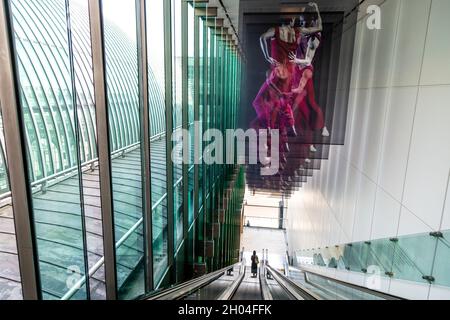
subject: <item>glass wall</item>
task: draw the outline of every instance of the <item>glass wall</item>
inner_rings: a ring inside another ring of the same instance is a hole
[[[90,299],[106,299],[106,293],[104,264],[98,265],[103,256],[103,223],[101,215],[101,205],[99,175],[97,156],[96,115],[95,113],[93,77],[91,48],[89,44],[90,38],[88,0],[79,0],[70,6],[70,17],[71,35],[70,39],[72,46],[74,65],[74,82],[77,93],[76,98],[78,126],[79,151],[81,162],[83,193],[83,203],[86,228],[85,232],[88,264],[90,273],[89,281],[90,293]],[[63,183],[69,185],[69,181],[64,181]]]
[[[138,79],[136,11],[133,1],[111,0],[103,2],[103,9],[105,28],[105,53],[107,97],[109,115],[111,144],[119,142],[126,147],[121,148],[120,152],[111,154],[112,191],[116,255],[117,286],[119,293],[119,298],[132,298],[145,293],[144,270],[143,204],[142,189],[142,160],[140,135],[140,112]],[[124,121],[127,125],[123,127],[118,126],[119,131],[112,130],[114,121]],[[113,35],[118,34],[119,42]],[[114,108],[113,105],[119,105],[121,108]]]
[[[165,137],[166,131],[165,98],[165,71],[166,59],[164,51],[164,0],[152,0],[147,2],[146,8],[147,12],[147,26],[148,58],[150,86],[149,102],[150,114],[150,127],[153,134],[151,138],[150,148],[151,156],[151,178],[153,231],[153,258],[154,280],[155,284],[159,283],[168,265],[168,236],[167,187],[166,183],[167,177],[167,169]],[[160,121],[154,120],[156,115]]]
[[[11,201],[10,194],[7,159],[7,153],[4,136],[3,125],[3,118],[0,111],[0,148],[1,153],[0,158],[0,300],[22,300],[21,279],[20,273],[14,221],[14,209]],[[1,111],[1,101],[0,103],[0,109]]]
[[[20,84],[20,112],[23,119],[26,141],[29,187],[32,197],[32,203],[40,280],[43,299],[59,299],[63,298],[82,299],[89,299],[88,281],[84,281],[76,292],[71,293],[76,282],[85,278],[88,268],[86,256],[85,226],[79,154],[78,145],[76,95],[73,84],[73,62],[69,58],[70,46],[67,30],[67,9],[63,0],[39,1],[12,0],[11,6],[15,36],[15,43],[18,73]],[[62,179],[67,183],[59,183]]]
[[[139,3],[133,0],[105,0],[99,3],[86,0],[56,0],[40,1],[10,0],[14,35],[15,72],[19,81],[21,128],[17,129],[24,137],[28,188],[32,199],[29,205],[37,258],[39,293],[43,299],[103,299],[112,292],[120,299],[132,299],[144,294],[151,280],[146,272],[153,270],[153,289],[184,280],[192,274],[194,260],[204,264],[206,257],[205,242],[214,238],[207,227],[217,222],[218,205],[222,196],[220,183],[233,178],[234,166],[226,172],[221,164],[203,165],[203,132],[210,127],[226,128],[224,115],[237,108],[237,101],[224,102],[225,86],[219,93],[219,83],[230,83],[226,90],[236,90],[233,73],[227,73],[230,52],[225,51],[226,45],[215,25],[214,19],[205,16],[206,4],[183,0],[146,0],[146,31],[138,29]],[[21,289],[7,166],[5,144],[2,136],[0,166],[0,298],[21,297]],[[146,105],[142,103],[139,80],[139,30],[147,33],[149,119],[142,119],[141,113]],[[167,148],[180,149],[181,138],[170,145],[166,135],[180,132],[183,124],[191,134],[187,152],[191,162],[184,166],[167,158]],[[152,208],[152,241],[146,241],[144,221],[147,206]],[[150,153],[150,186],[143,183],[143,161],[146,152]],[[104,182],[108,175],[100,175],[99,158],[109,160],[111,181]],[[102,56],[104,48],[104,75],[99,67],[93,68],[93,57]],[[146,264],[146,245],[152,242],[152,269]],[[104,46],[92,42],[91,35],[101,29]],[[103,116],[102,85],[106,85],[106,122]],[[106,267],[114,263],[116,282],[111,281]],[[97,145],[100,139],[109,138],[109,152]],[[143,121],[149,121],[150,135],[143,137]],[[168,252],[173,240],[176,259],[173,264]],[[173,115],[173,131],[168,129],[166,115]],[[146,204],[143,196],[150,191],[152,204]],[[109,224],[109,204],[112,209],[113,226]],[[195,135],[194,120],[199,120],[198,135]],[[115,252],[115,261],[110,260],[106,252]],[[112,202],[102,207],[111,192]],[[172,95],[172,105],[166,103],[166,96]],[[194,144],[200,145],[198,155],[194,154]],[[143,150],[142,146],[148,141],[151,150]],[[210,263],[210,268],[221,267],[220,263]],[[165,40],[170,25],[170,42]],[[97,9],[102,16],[102,20],[95,16]],[[171,15],[164,14],[170,4]],[[167,236],[173,227],[173,239]],[[169,195],[168,186],[175,188]],[[217,249],[213,255],[222,254]]]
[[[188,73],[187,77],[188,85],[188,124],[190,137],[189,148],[190,156],[188,178],[189,182],[188,183],[188,225],[191,226],[194,220],[194,148],[194,137],[195,139],[194,131],[195,109],[194,105],[195,99],[195,94],[194,71],[195,59],[194,55],[195,47],[195,41],[194,37],[195,33],[195,17],[193,5],[191,1],[188,5],[188,15],[187,19],[188,23],[187,35],[188,51]]]
[[[183,0],[172,0],[172,77],[173,99],[173,139],[174,143],[173,148],[180,151],[173,155],[180,160],[174,162],[173,169],[174,201],[174,219],[175,223],[174,230],[174,236],[175,250],[179,247],[183,238],[183,177],[182,179],[183,168],[181,160],[183,157],[182,144],[183,146],[182,135],[182,120],[183,90],[182,57],[182,10]]]

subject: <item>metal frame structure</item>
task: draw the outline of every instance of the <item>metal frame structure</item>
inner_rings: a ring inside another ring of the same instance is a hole
[[[104,255],[106,290],[106,299],[117,299],[116,259],[115,248],[115,241],[112,192],[112,184],[110,156],[110,140],[109,135],[106,84],[105,57],[104,46],[104,37],[101,0],[89,0],[89,6],[91,33],[93,67],[96,109],[98,149],[99,161],[101,201],[103,228]]]
[[[37,299],[41,298],[36,253],[36,246],[34,234],[34,228],[30,211],[30,196],[27,184],[28,179],[27,175],[24,143],[21,120],[19,114],[19,103],[18,82],[13,55],[13,42],[11,38],[12,30],[10,18],[10,10],[8,1],[2,0],[0,3],[0,77],[2,81],[0,88],[0,101],[5,133],[5,142],[7,150],[7,156],[9,167],[10,184],[14,214],[15,229],[22,286],[22,294],[24,299]]]
[[[122,299],[119,282],[121,263],[117,252],[128,247],[131,239],[143,237],[144,247],[143,257],[145,294],[166,285],[185,280],[191,276],[196,257],[208,263],[208,271],[218,270],[229,264],[238,234],[231,230],[240,201],[233,201],[226,207],[221,206],[225,198],[240,199],[243,193],[241,186],[232,192],[223,185],[236,178],[235,166],[196,164],[183,164],[181,178],[175,181],[174,165],[170,160],[174,146],[171,133],[175,130],[191,128],[189,105],[191,90],[193,94],[194,120],[202,120],[203,128],[199,135],[212,126],[216,126],[222,131],[233,126],[231,119],[235,114],[238,102],[228,90],[237,90],[237,71],[234,64],[225,65],[233,60],[227,47],[229,42],[228,36],[224,36],[217,15],[217,8],[210,8],[207,1],[173,0],[163,2],[164,20],[164,87],[159,89],[149,64],[147,22],[147,0],[136,0],[137,61],[128,61],[137,68],[138,90],[124,80],[135,77],[124,66],[106,60],[122,51],[126,57],[134,55],[121,36],[117,38],[117,48],[110,48],[111,38],[105,22],[102,0],[87,0],[89,22],[83,17],[89,40],[71,27],[71,11],[66,3],[65,12],[67,25],[54,25],[33,31],[33,36],[46,34],[42,43],[36,40],[36,48],[44,50],[44,41],[54,41],[54,48],[63,47],[60,37],[67,37],[69,59],[68,78],[58,82],[53,80],[62,75],[61,53],[46,48],[45,56],[32,47],[18,53],[15,42],[22,46],[21,39],[14,38],[13,18],[23,30],[30,30],[28,24],[39,23],[34,16],[28,23],[23,21],[22,11],[37,14],[47,10],[53,15],[64,7],[58,7],[52,2],[40,7],[34,4],[27,7],[19,0],[15,5],[15,18],[10,7],[11,0],[0,0],[0,74],[3,81],[0,87],[0,101],[4,126],[6,151],[1,149],[9,165],[4,168],[9,173],[8,188],[0,197],[12,199],[23,295],[24,299],[47,299],[43,292],[33,204],[33,196],[42,196],[72,178],[78,178],[78,203],[81,208],[77,217],[83,221],[77,231],[83,236],[82,247],[74,247],[83,259],[85,270],[80,271],[80,278],[62,294],[62,299],[90,299],[90,280],[104,267],[105,299]],[[142,191],[142,217],[137,217],[126,230],[117,235],[116,197],[113,162],[139,150]],[[99,193],[103,254],[96,263],[88,266],[87,231],[85,216],[86,187],[83,175],[98,169]],[[181,78],[182,128],[175,128],[173,116],[176,111],[173,78],[174,67],[173,4],[180,5],[182,30],[186,30],[189,23],[195,24],[195,34],[181,33]],[[167,227],[167,235],[161,233],[167,243],[167,265],[160,278],[155,278],[154,245],[154,214],[167,202],[167,222],[158,222]],[[167,161],[164,170],[166,192],[154,205],[151,147],[153,143],[162,143]],[[24,83],[29,83],[29,77],[44,71],[45,79],[27,89],[37,102],[41,89],[48,82],[51,91],[45,93],[35,107],[36,112],[26,119],[23,113],[29,102],[21,99]],[[183,240],[175,239],[175,220],[174,189],[182,182]],[[192,222],[189,215],[190,171],[194,169],[194,212]],[[213,256],[206,257],[205,240],[211,240],[225,249],[227,253],[215,249]],[[219,222],[219,209],[228,217],[219,223],[224,233],[215,238],[212,232],[212,225]],[[194,40],[194,60],[193,71],[189,55],[189,43]],[[65,90],[72,94],[57,101],[57,94]],[[38,56],[40,65],[29,65],[33,55]],[[190,21],[188,15],[189,5],[194,9],[194,21]],[[108,74],[107,67],[120,76],[115,78]],[[24,69],[30,74],[19,74],[18,64]],[[34,150],[29,144],[34,138],[38,144]],[[71,122],[66,115],[69,109],[74,115]],[[203,41],[203,51],[199,52],[200,36]],[[57,102],[54,108],[49,108],[52,98]],[[185,265],[176,264],[178,259],[186,261]],[[34,131],[27,131],[26,120]],[[80,149],[72,144],[79,139]],[[42,114],[50,110],[45,121]],[[191,142],[183,140],[185,149]],[[186,151],[182,157],[191,158]],[[200,19],[205,27],[200,30]],[[80,57],[80,52],[91,53]],[[81,16],[75,10],[76,19]],[[87,85],[92,80],[92,89]],[[193,80],[193,89],[188,85]],[[64,228],[73,228],[68,223]],[[195,143],[200,143],[197,135]]]

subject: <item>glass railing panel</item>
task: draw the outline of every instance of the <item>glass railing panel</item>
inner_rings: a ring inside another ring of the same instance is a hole
[[[380,240],[375,240],[370,242],[369,248],[369,252],[367,262],[367,268],[369,271],[376,268],[381,275],[387,275],[391,270],[395,247],[395,243],[387,239],[382,239]]]
[[[448,261],[450,261],[450,231],[418,234],[402,236],[397,238],[381,239],[364,242],[353,243],[324,249],[307,249],[296,252],[296,262],[299,267],[312,265],[332,268],[336,268],[333,261],[338,257],[337,268],[365,274],[369,277],[375,275],[387,278],[398,279],[427,284],[427,283],[450,287],[450,277],[448,277]]]
[[[442,237],[438,238],[437,246],[434,264],[433,270],[434,284],[444,286],[450,287],[450,274],[449,270],[450,264],[450,231],[445,231],[447,232],[443,232]]]
[[[430,276],[432,270],[433,262],[436,250],[437,239],[427,234],[422,234],[420,235],[413,235],[401,237],[396,241],[393,259],[392,273],[395,278],[412,281],[427,283],[428,281],[424,277]]]

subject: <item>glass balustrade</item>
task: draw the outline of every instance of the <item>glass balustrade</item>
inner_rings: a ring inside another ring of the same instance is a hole
[[[427,283],[450,287],[450,280],[448,274],[448,264],[450,260],[450,231],[418,234],[376,240],[338,245],[331,247],[303,250],[296,252],[297,262],[300,266],[316,266],[346,270],[369,275],[375,273],[381,276],[421,283]]]

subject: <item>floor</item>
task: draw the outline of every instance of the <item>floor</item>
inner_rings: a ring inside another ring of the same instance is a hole
[[[80,195],[78,175],[66,178],[53,185],[47,187],[46,192],[33,193],[33,206],[43,295],[45,299],[61,299],[73,285],[73,279],[78,280],[84,273],[83,233],[86,237],[88,265],[91,269],[103,256],[103,241],[98,168],[83,173],[83,196],[86,232],[84,234],[80,202]],[[130,228],[138,224],[142,217],[141,178],[141,166],[139,148],[112,159],[112,170],[115,230],[116,242],[124,236]],[[21,289],[12,206],[7,204],[0,208],[0,299],[21,299]],[[142,225],[139,225],[136,229],[117,250],[117,269],[119,286],[125,282],[142,260],[143,250]],[[156,140],[151,145],[152,199],[153,205],[166,193],[164,140]],[[164,253],[166,244],[164,226],[167,220],[166,203],[163,201],[154,215],[153,228],[153,240],[161,244],[161,256],[156,256],[154,262],[157,268],[164,268],[166,261]],[[91,299],[101,299],[105,296],[104,271],[102,265],[89,280]],[[74,295],[73,299],[86,299],[86,290],[84,286]]]

